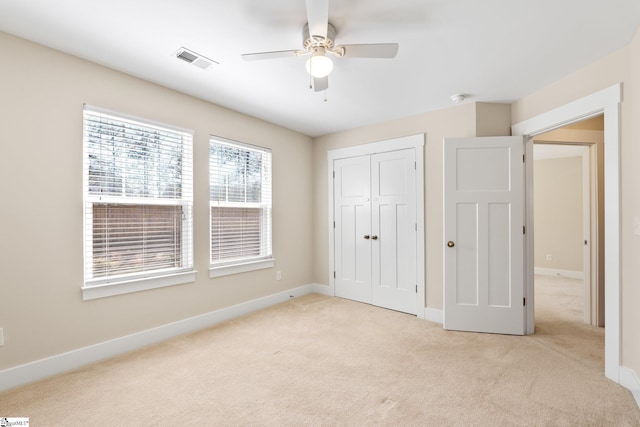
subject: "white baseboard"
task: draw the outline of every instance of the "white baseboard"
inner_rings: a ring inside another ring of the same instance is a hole
[[[576,271],[556,269],[547,268],[539,267],[534,267],[534,274],[540,275],[553,276],[560,276],[575,279],[584,280],[584,273],[580,271]]]
[[[327,296],[335,296],[335,294],[334,290],[332,286],[314,283],[312,286],[313,286],[313,292],[316,293]]]
[[[297,297],[312,293],[314,289],[314,285],[309,284],[207,313],[136,333],[32,362],[0,371],[0,392],[48,377],[121,354],[191,332],[197,331],[224,321],[257,311],[288,300],[293,297]]]
[[[631,369],[623,366],[621,366],[619,370],[619,374],[620,384],[626,388],[630,390],[639,408],[640,408],[640,381],[638,377],[635,372]]]
[[[425,307],[424,312],[424,319],[435,323],[443,324],[443,312],[442,310]]]

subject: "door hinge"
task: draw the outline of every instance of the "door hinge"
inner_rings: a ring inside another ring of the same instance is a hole
[[[525,163],[525,157],[524,153],[522,157],[523,163]]]
[[[335,221],[333,221],[333,227],[335,230],[336,225]]]
[[[417,170],[417,162],[414,162],[414,170]]]
[[[523,306],[526,306],[526,298],[523,298]]]
[[[335,180],[335,171],[333,171],[332,175]]]
[[[418,293],[418,286],[416,283],[415,290],[416,288],[416,293]]]
[[[334,280],[336,277],[336,273],[334,270],[333,274]]]
[[[522,229],[523,231],[523,235],[526,234],[526,229],[524,225]]]

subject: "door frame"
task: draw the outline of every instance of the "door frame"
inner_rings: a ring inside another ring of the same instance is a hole
[[[620,315],[621,311],[620,290],[620,214],[620,105],[622,98],[622,84],[619,83],[512,126],[512,134],[525,136],[525,152],[528,159],[533,159],[533,137],[552,130],[599,115],[604,114],[604,130],[605,226],[605,376],[615,382],[620,384]],[[528,232],[525,238],[525,291],[528,299],[533,300],[533,204],[532,184],[533,172],[532,162],[528,161],[525,166],[526,172],[525,219]],[[526,308],[526,317],[525,322],[528,334],[534,334],[534,304],[528,304]]]
[[[416,252],[416,279],[417,283],[416,304],[416,314],[418,318],[425,319],[425,259],[424,210],[424,148],[426,137],[425,133],[407,136],[332,150],[327,152],[328,166],[328,222],[327,226],[329,240],[329,295],[335,296],[335,281],[334,274],[335,270],[334,247],[334,190],[333,186],[334,172],[334,160],[351,157],[395,151],[406,149],[415,149],[416,173],[416,227],[417,231]]]

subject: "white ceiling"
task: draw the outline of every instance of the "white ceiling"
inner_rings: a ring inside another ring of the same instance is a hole
[[[302,42],[301,29],[306,21],[305,0],[0,0],[0,30],[70,53],[244,113],[314,136],[448,107],[452,94],[465,93],[470,101],[513,102],[628,44],[640,26],[640,0],[330,0],[329,20],[337,29],[337,44],[398,42],[400,46],[396,59],[376,59],[336,58],[326,94],[310,91],[303,57],[254,62],[242,61],[240,54],[264,51],[298,49]],[[184,46],[220,63],[205,71],[174,58],[175,51]]]

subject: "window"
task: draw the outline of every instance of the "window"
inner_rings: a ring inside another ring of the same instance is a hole
[[[232,141],[213,136],[210,141],[210,229],[211,233],[210,244],[211,277],[273,266],[271,234],[271,154],[269,150]]]
[[[192,136],[191,132],[128,117],[85,105],[83,137],[84,155],[84,252],[85,278],[83,290],[86,299],[193,281],[192,226]]]

